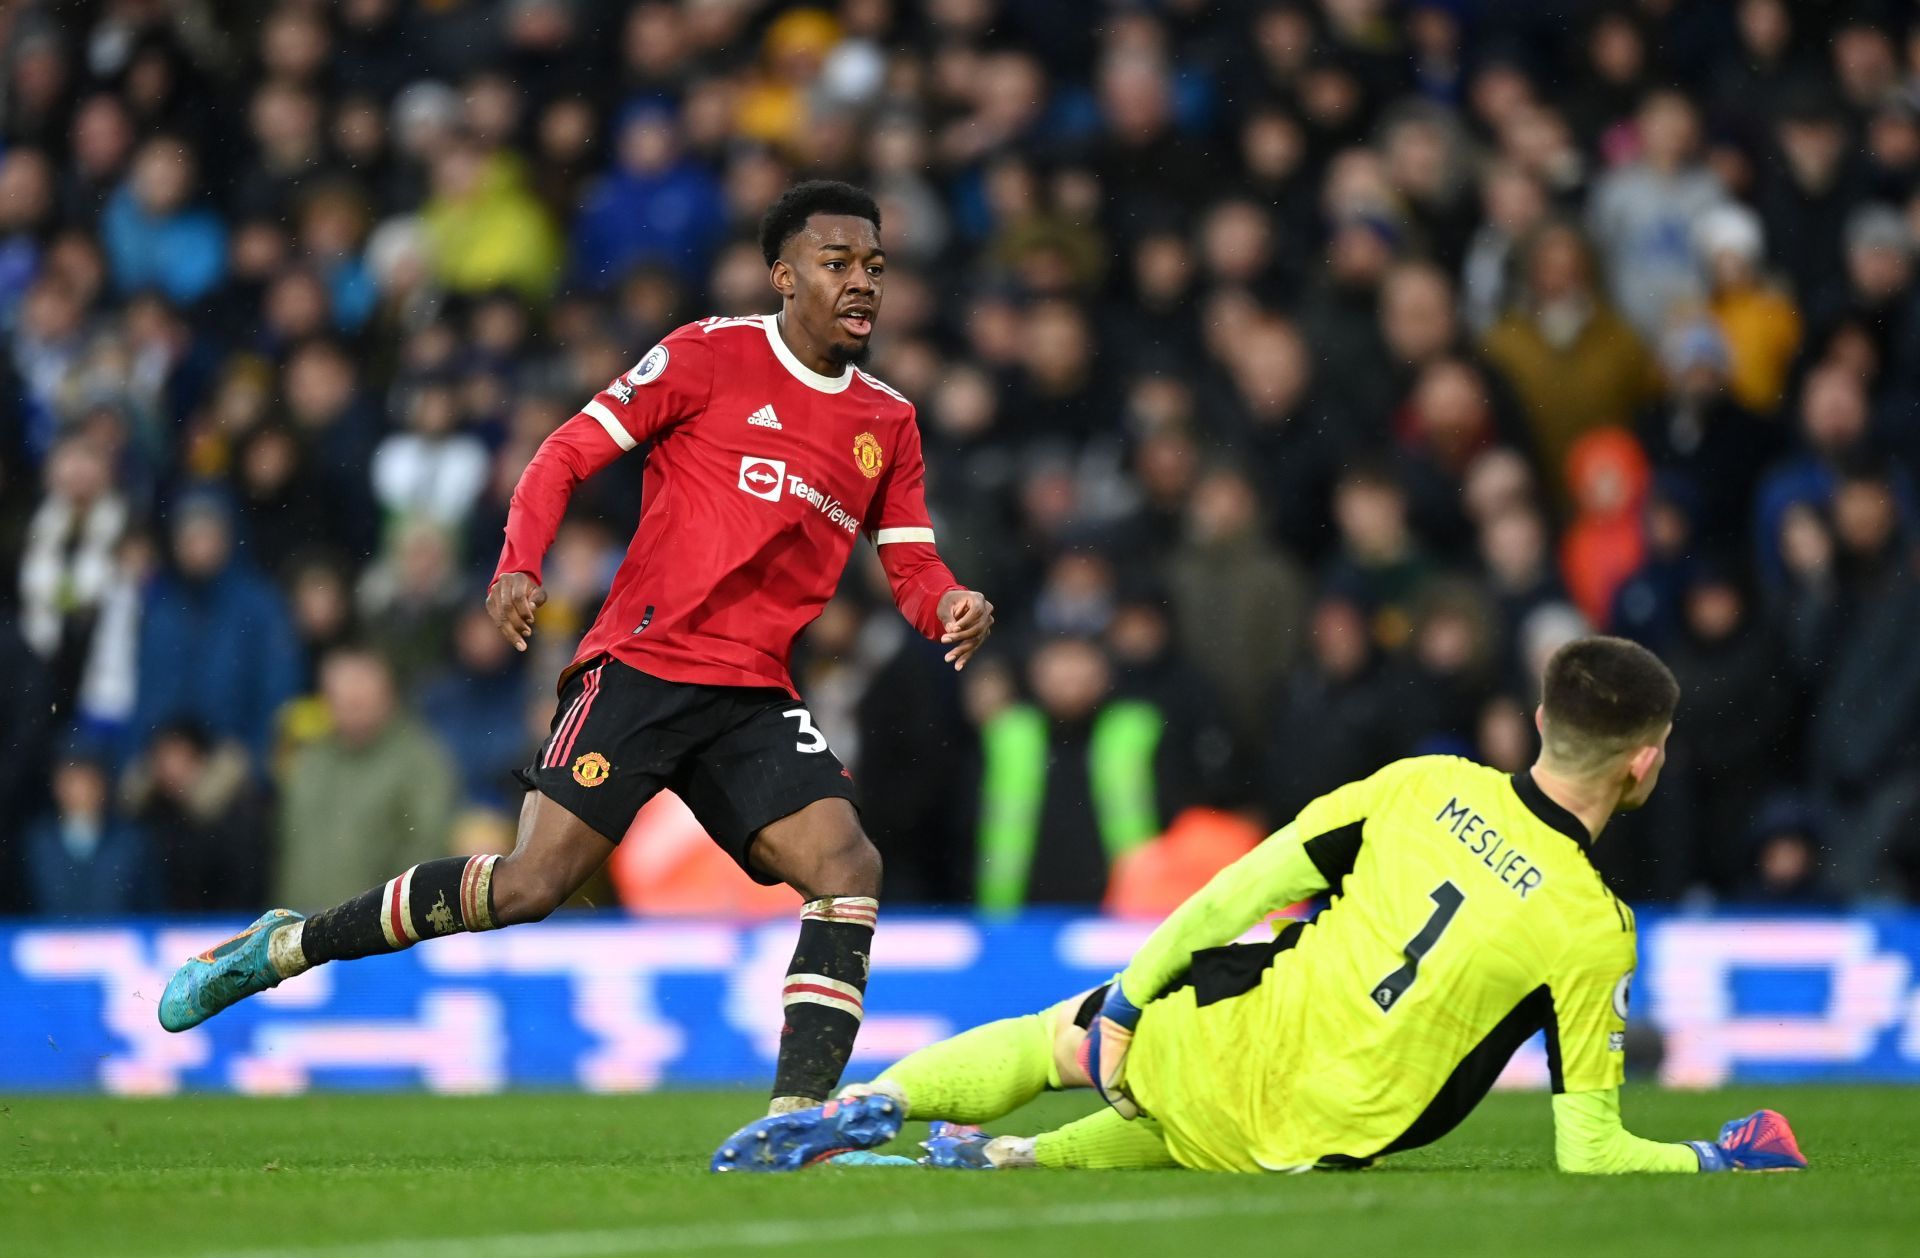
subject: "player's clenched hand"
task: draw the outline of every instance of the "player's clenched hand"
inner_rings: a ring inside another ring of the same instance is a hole
[[[486,602],[488,612],[505,637],[520,651],[525,651],[531,634],[537,609],[548,600],[544,590],[527,573],[513,572],[502,575],[489,590]]]
[[[1142,1011],[1125,996],[1117,977],[1110,986],[1106,997],[1083,1042],[1083,1067],[1092,1085],[1109,1105],[1124,1118],[1131,1119],[1138,1116],[1140,1110],[1126,1089],[1126,1058]]]
[[[964,668],[967,661],[987,639],[994,623],[993,606],[979,591],[953,590],[942,596],[938,612],[943,628],[942,644],[952,646],[944,658],[959,670]]]

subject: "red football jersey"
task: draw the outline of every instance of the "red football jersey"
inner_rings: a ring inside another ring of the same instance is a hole
[[[536,578],[574,485],[624,452],[649,443],[641,520],[601,611],[579,647],[578,660],[608,653],[660,679],[694,683],[791,688],[789,660],[794,639],[831,598],[861,531],[877,545],[901,610],[924,636],[939,637],[938,601],[948,590],[961,588],[938,557],[924,498],[924,469],[914,407],[891,388],[855,367],[828,377],[804,367],[781,339],[775,316],[706,319],[674,331],[545,441],[515,488],[497,576],[518,570]]]

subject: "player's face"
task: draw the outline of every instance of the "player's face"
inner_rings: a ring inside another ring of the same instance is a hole
[[[885,259],[873,224],[860,216],[819,214],[810,218],[806,228],[789,241],[785,259],[789,263],[794,303],[792,313],[804,334],[832,360],[845,363],[864,360],[881,305]]]

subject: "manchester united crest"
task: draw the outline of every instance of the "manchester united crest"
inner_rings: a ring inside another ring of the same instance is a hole
[[[610,764],[605,756],[597,752],[589,752],[581,755],[573,763],[571,772],[574,779],[580,786],[588,788],[597,787],[605,782],[610,772]]]
[[[856,464],[866,477],[873,478],[879,475],[883,467],[884,457],[882,448],[876,437],[871,432],[863,432],[856,437],[854,443],[854,456]]]

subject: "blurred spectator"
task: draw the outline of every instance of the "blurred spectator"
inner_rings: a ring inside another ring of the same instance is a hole
[[[332,539],[334,531],[315,478],[307,468],[307,455],[294,432],[279,423],[268,422],[253,429],[241,438],[234,453],[233,490],[239,518],[239,550],[264,572],[278,576],[281,565],[304,548]]]
[[[1698,505],[1696,516],[1702,539],[1715,549],[1732,550],[1742,545],[1747,531],[1747,509],[1762,473],[1782,450],[1781,424],[1755,415],[1738,401],[1732,380],[1729,346],[1718,325],[1704,318],[1677,322],[1664,336],[1660,348],[1669,391],[1640,414],[1636,431],[1653,466],[1678,478]]]
[[[322,552],[308,552],[294,563],[285,578],[288,589],[289,610],[301,654],[301,690],[310,692],[317,684],[320,659],[335,649],[358,639],[359,624],[347,567],[338,557]]]
[[[148,745],[126,791],[133,817],[149,834],[157,870],[161,905],[174,912],[254,912],[268,894],[271,841],[270,814],[244,750],[233,743],[215,744],[197,724],[182,722],[161,727]]]
[[[21,627],[29,646],[48,664],[53,676],[56,708],[69,711],[77,693],[99,613],[115,571],[115,549],[129,521],[128,503],[114,490],[111,466],[100,447],[76,433],[61,440],[45,464],[46,492],[30,522],[20,562]]]
[[[1794,10],[1787,0],[1741,0],[1734,6],[1737,43],[1718,59],[1711,98],[1718,111],[1737,117],[1745,130],[1777,110],[1789,92],[1810,77],[1813,40],[1795,40]]]
[[[1801,342],[1802,322],[1798,309],[1787,295],[1764,279],[1761,269],[1764,260],[1762,220],[1751,210],[1738,204],[1720,204],[1707,211],[1694,225],[1692,238],[1706,270],[1710,312],[1726,345],[1728,389],[1737,405],[1756,413],[1771,414],[1784,397],[1788,373]]]
[[[703,276],[724,224],[719,183],[699,164],[682,154],[674,114],[662,104],[646,102],[629,108],[614,127],[616,165],[589,188],[572,231],[573,269],[583,282],[601,288],[613,283],[639,263],[662,263],[691,280]]]
[[[1614,299],[1622,313],[1644,339],[1657,340],[1676,305],[1701,297],[1693,243],[1695,224],[1727,195],[1716,176],[1697,161],[1698,119],[1687,97],[1676,91],[1658,91],[1645,96],[1636,116],[1639,158],[1605,174],[1595,183],[1588,213],[1593,237],[1608,263]]]
[[[38,275],[20,303],[17,326],[12,339],[12,369],[19,382],[18,398],[20,439],[27,453],[36,460],[46,455],[69,406],[70,387],[85,346],[86,314],[84,298],[72,281],[48,271]]]
[[[1912,630],[1920,611],[1920,581],[1910,549],[1901,543],[1894,484],[1883,464],[1850,465],[1834,489],[1831,535],[1818,520],[1805,521],[1806,539],[1789,548],[1788,563],[1793,583],[1789,625],[1795,652],[1814,686],[1807,745],[1812,777],[1827,813],[1825,864],[1837,890],[1851,898],[1890,899],[1903,893],[1890,870],[1913,840],[1907,822],[1920,798],[1920,638]]]
[[[142,829],[121,817],[113,806],[109,762],[95,750],[77,745],[55,759],[52,776],[53,809],[28,827],[26,838],[27,882],[34,911],[56,919],[101,917],[158,908],[149,839]]]
[[[1313,798],[1366,775],[1396,753],[1388,723],[1387,700],[1368,623],[1360,606],[1339,596],[1324,596],[1312,611],[1306,656],[1294,668],[1270,709],[1269,724],[1263,735],[1262,800],[1270,824],[1283,825]]]
[[[1019,377],[1008,407],[1030,429],[1030,435],[1080,442],[1110,429],[1119,407],[1098,367],[1093,330],[1083,310],[1065,299],[1040,302],[1027,312],[1022,333]]]
[[[391,673],[377,654],[347,647],[330,654],[321,666],[320,686],[330,727],[325,735],[295,753],[287,762],[281,785],[279,849],[275,861],[275,902],[301,906],[332,903],[379,881],[384,872],[448,854],[457,785],[455,768],[446,750],[399,708]]]
[[[421,684],[419,704],[420,716],[450,753],[461,777],[461,803],[509,813],[517,809],[519,792],[510,776],[529,761],[531,752],[519,717],[528,690],[521,656],[514,651],[480,604],[475,602],[455,623],[452,635],[452,661]]]
[[[863,790],[862,822],[885,859],[885,894],[913,902],[964,903],[973,881],[967,766],[975,750],[950,670],[907,631],[889,608],[869,618],[860,633],[859,648],[872,670],[852,710],[860,758],[853,769]],[[939,774],[924,771],[927,764],[946,765]]]
[[[1468,550],[1469,526],[1462,509],[1465,478],[1475,459],[1492,446],[1498,437],[1486,378],[1476,367],[1455,358],[1438,358],[1423,367],[1393,421],[1415,529],[1446,557],[1456,558]]]
[[[1523,676],[1518,657],[1522,626],[1541,607],[1565,602],[1567,598],[1550,545],[1550,532],[1539,508],[1525,501],[1503,504],[1479,526],[1479,556],[1506,650],[1509,676],[1515,680]]]
[[[1339,532],[1340,546],[1326,576],[1326,587],[1354,599],[1367,617],[1375,640],[1386,650],[1395,651],[1406,645],[1411,632],[1414,603],[1433,574],[1431,565],[1410,529],[1406,494],[1390,471],[1378,466],[1362,465],[1345,472],[1335,487],[1333,511]]]
[[[0,328],[11,328],[20,298],[37,269],[54,206],[54,167],[45,154],[34,148],[13,148],[0,157]]]
[[[272,744],[275,714],[299,684],[296,644],[281,595],[234,553],[233,520],[227,504],[209,493],[186,498],[174,511],[169,569],[152,587],[141,614],[137,667],[138,696],[133,720],[135,737],[145,740],[164,723],[194,719],[216,737],[236,739],[262,767]]]
[[[519,159],[505,152],[488,152],[472,139],[456,138],[435,154],[432,162],[433,194],[421,207],[424,228],[432,248],[435,275],[450,291],[469,294],[503,286],[514,288],[532,301],[549,297],[563,262],[560,241],[544,208],[526,187]]]
[[[1307,558],[1317,558],[1330,548],[1332,531],[1329,527],[1330,483],[1357,440],[1331,406],[1315,392],[1312,350],[1293,322],[1277,318],[1261,318],[1235,330],[1226,350],[1225,379],[1209,396],[1207,408],[1219,440],[1245,456],[1247,473],[1257,482],[1264,502],[1275,514],[1276,531],[1282,544]]]
[[[1593,257],[1575,230],[1563,224],[1548,224],[1537,231],[1522,250],[1523,287],[1515,306],[1486,334],[1484,350],[1518,395],[1542,466],[1557,491],[1569,451],[1581,435],[1597,427],[1630,423],[1643,404],[1656,395],[1658,386],[1653,363],[1635,332],[1607,303],[1596,287]]]
[[[442,527],[426,517],[399,521],[387,551],[361,578],[356,599],[367,633],[404,685],[412,686],[434,671],[445,658],[455,621],[465,600],[450,537]]]
[[[1463,303],[1466,322],[1477,336],[1483,336],[1500,319],[1512,302],[1512,285],[1518,246],[1543,223],[1550,207],[1545,190],[1533,175],[1514,162],[1496,162],[1489,167],[1482,180],[1483,220],[1470,240],[1463,270]]]
[[[23,639],[9,613],[0,606],[0,650],[10,662],[6,686],[0,686],[0,752],[0,912],[31,910],[25,875],[25,824],[42,810],[47,791],[48,747],[56,729],[52,682],[48,670]]]
[[[390,518],[420,518],[449,528],[467,515],[484,487],[488,471],[488,453],[482,442],[461,429],[460,395],[451,379],[426,379],[415,384],[406,407],[407,431],[387,437],[373,452],[371,472],[375,497]]]
[[[1920,344],[1920,328],[1916,328],[1912,283],[1914,272],[1915,239],[1904,215],[1888,204],[1865,204],[1854,210],[1845,221],[1845,288],[1837,294],[1838,300],[1812,312],[1817,337],[1825,338],[1838,325],[1852,325],[1861,329],[1872,348],[1872,375],[1894,372],[1910,380],[1920,377],[1920,372],[1907,359]]]
[[[194,152],[179,139],[163,136],[148,141],[137,154],[130,177],[109,200],[102,218],[102,235],[116,287],[125,294],[152,286],[177,303],[191,303],[207,295],[221,281],[226,265],[226,226],[211,208],[192,204],[199,176]]]
[[[316,187],[304,197],[300,212],[298,242],[309,264],[314,267],[325,286],[336,329],[348,332],[359,330],[373,314],[378,295],[375,277],[363,251],[370,229],[369,208],[358,190],[342,181]]]
[[[1762,819],[1758,810],[1768,791],[1791,772],[1800,698],[1783,644],[1736,577],[1716,567],[1699,568],[1682,593],[1681,634],[1664,650],[1687,699],[1684,719],[1675,723],[1679,754],[1668,789],[1685,799],[1692,834],[1675,838],[1694,852],[1686,881],[1705,884],[1724,894],[1739,892],[1751,872],[1743,841]]]
[[[282,376],[288,417],[302,438],[315,479],[331,506],[329,531],[348,552],[361,556],[372,552],[374,504],[369,465],[374,454],[379,419],[363,396],[354,361],[337,342],[319,338],[297,347],[287,359]]]
[[[1823,829],[1817,808],[1793,793],[1775,793],[1765,798],[1758,811],[1758,817],[1748,834],[1747,865],[1737,895],[1741,902],[1799,910],[1835,908],[1832,892],[1826,887],[1822,871]]]
[[[1305,574],[1291,559],[1265,542],[1253,483],[1237,470],[1221,468],[1205,474],[1195,487],[1188,512],[1186,542],[1175,551],[1168,573],[1175,620],[1188,662],[1212,682],[1237,735],[1250,743],[1258,736],[1266,711],[1267,698],[1299,652],[1311,590]]]
[[[1385,722],[1396,755],[1443,754],[1474,755],[1481,713],[1496,684],[1492,614],[1482,594],[1469,582],[1451,578],[1428,585],[1415,605],[1407,648],[1390,663],[1381,680],[1386,699]]]
[[[1165,832],[1116,860],[1101,908],[1109,914],[1158,922],[1200,889],[1222,869],[1248,853],[1267,836],[1255,823],[1240,815],[1219,809],[1192,807],[1177,814]]]
[[[1116,671],[1116,692],[1125,698],[1143,699],[1161,712],[1165,721],[1160,754],[1164,765],[1162,811],[1171,817],[1195,805],[1242,806],[1252,797],[1251,776],[1241,750],[1252,745],[1236,734],[1216,687],[1208,675],[1180,656],[1166,598],[1158,588],[1144,584],[1121,594],[1106,628],[1105,642]]]
[[[1696,522],[1701,512],[1691,485],[1668,474],[1650,478],[1639,523],[1643,560],[1613,591],[1606,614],[1598,620],[1609,632],[1636,640],[1659,653],[1665,651],[1681,630],[1685,593],[1702,565]]]
[[[101,598],[75,709],[79,727],[115,745],[134,717],[138,694],[143,606],[161,562],[154,538],[142,531],[125,532],[115,550],[112,571]]]
[[[1576,442],[1566,460],[1568,487],[1576,512],[1562,543],[1560,574],[1575,604],[1591,623],[1605,627],[1616,591],[1639,567],[1646,553],[1643,509],[1650,482],[1646,456],[1629,432],[1613,426],[1591,431]]]
[[[1034,652],[1027,671],[1034,702],[1011,705],[981,724],[982,770],[977,846],[977,904],[988,911],[1005,912],[1031,904],[1097,904],[1104,896],[1112,863],[1162,831],[1157,757],[1164,732],[1163,716],[1147,702],[1114,696],[1111,665],[1098,645],[1084,638],[1050,639]]]
[[[1870,453],[1869,402],[1859,376],[1839,364],[1824,364],[1809,372],[1802,385],[1799,408],[1799,450],[1776,466],[1760,483],[1754,496],[1754,536],[1757,569],[1770,586],[1778,583],[1784,574],[1783,533],[1789,512],[1800,506],[1823,508],[1830,503],[1841,467]],[[1914,500],[1906,477],[1895,471],[1894,482],[1902,519],[1911,519]]]
[[[1765,224],[1764,235],[1801,308],[1806,313],[1829,310],[1841,300],[1845,281],[1844,251],[1838,227],[1865,192],[1863,175],[1852,158],[1846,119],[1828,94],[1817,86],[1798,87],[1783,100],[1775,128],[1778,158],[1763,164],[1757,207]]]
[[[90,225],[96,224],[125,171],[137,140],[125,101],[113,93],[101,92],[85,98],[75,112],[69,135],[71,157],[61,180],[60,209],[70,220]]]

